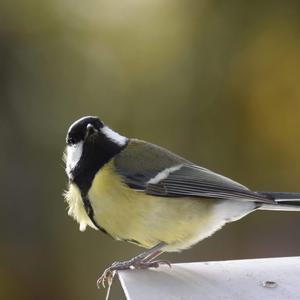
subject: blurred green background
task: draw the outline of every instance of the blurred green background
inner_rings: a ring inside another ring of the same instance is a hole
[[[200,1],[158,0],[139,0],[110,1],[94,0],[14,1],[2,0],[0,4],[0,76],[1,196],[0,299],[103,299],[104,292],[96,289],[96,280],[105,267],[114,261],[129,258],[141,251],[137,246],[113,241],[100,233],[89,229],[84,233],[79,232],[77,224],[68,216],[62,194],[67,182],[62,161],[66,132],[71,122],[84,115],[98,115],[114,129],[127,136],[141,138],[161,145],[195,162],[239,181],[255,190],[300,191],[300,128],[300,4],[298,0],[276,1],[204,0]],[[300,213],[257,212],[238,222],[228,225],[211,238],[180,254],[166,254],[163,258],[178,262],[298,255],[300,251],[299,227]],[[113,288],[113,299],[124,299],[117,283]]]

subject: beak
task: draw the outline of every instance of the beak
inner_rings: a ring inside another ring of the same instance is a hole
[[[98,132],[98,131],[93,125],[89,123],[86,128],[86,132],[85,139],[90,136],[93,135],[93,134]]]

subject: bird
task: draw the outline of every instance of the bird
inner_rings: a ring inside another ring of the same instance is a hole
[[[104,233],[117,240],[130,242],[146,249],[145,251],[128,261],[116,262],[106,269],[97,283],[105,286],[105,282],[110,282],[119,270],[152,268],[170,262],[156,259],[164,252],[178,252],[189,248],[213,234],[227,223],[235,221],[257,210],[300,211],[300,193],[282,192],[263,192],[253,191],[238,182],[198,165],[160,146],[134,138],[128,138],[114,131],[96,116],[84,116],[76,121],[69,127],[66,138],[66,148],[64,153],[65,169],[68,179],[68,186],[64,196],[68,206],[68,214],[78,222],[80,231],[84,231],[87,226]]]

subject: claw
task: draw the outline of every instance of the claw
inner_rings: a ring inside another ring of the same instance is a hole
[[[160,265],[166,265],[170,267],[171,268],[172,266],[170,262],[166,260],[155,260],[157,261],[152,261],[150,262],[151,266],[150,267],[158,268]]]
[[[114,278],[117,271],[112,265],[111,267],[107,268],[99,278],[98,277],[97,283],[97,287],[100,288],[102,284],[103,288],[107,287],[106,286],[106,281],[109,287],[112,283]]]
[[[131,266],[130,265],[130,269],[143,269],[154,268],[158,268],[159,266],[164,264],[169,266],[170,267],[171,267],[171,263],[169,261],[163,260],[157,260],[155,261],[142,261],[135,264]]]
[[[102,274],[97,281],[97,287],[100,288],[101,284],[105,288],[107,281],[108,287],[108,292],[112,284],[115,276],[119,270],[137,269],[158,268],[160,264],[165,264],[171,267],[170,262],[163,260],[158,260],[154,261],[155,258],[163,252],[161,250],[166,244],[162,242],[159,244],[145,252],[144,252],[128,261],[120,262],[115,262],[108,268]]]
[[[121,270],[132,269],[130,270],[138,269],[157,268],[161,265],[168,265],[171,269],[171,264],[169,261],[165,260],[155,260],[157,261],[153,261],[147,262],[148,261],[130,262],[132,261],[124,262],[115,262],[108,268],[102,274],[97,281],[97,287],[100,288],[101,284],[105,289],[106,285],[106,281],[109,287],[110,287],[117,272],[117,271]]]

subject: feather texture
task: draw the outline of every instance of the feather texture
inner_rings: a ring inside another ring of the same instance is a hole
[[[274,200],[262,194],[251,191],[246,187],[230,179],[202,167],[196,165],[162,148],[152,144],[137,140],[131,140],[127,147],[119,154],[114,159],[115,168],[129,187],[139,190],[151,195],[170,197],[184,197],[189,196],[203,198],[225,199],[232,200],[261,202],[262,203],[276,204]]]

